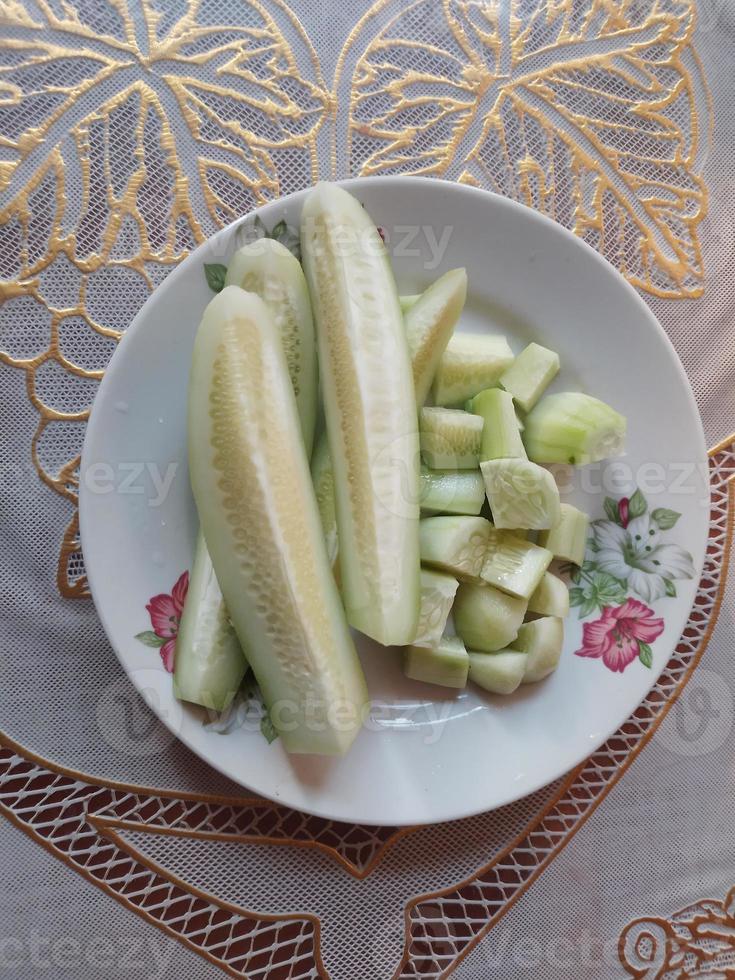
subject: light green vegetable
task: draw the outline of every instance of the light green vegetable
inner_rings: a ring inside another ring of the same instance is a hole
[[[421,408],[419,420],[421,454],[425,463],[432,469],[477,469],[483,429],[483,420],[477,415],[460,410],[437,407]]]
[[[463,578],[478,578],[484,562],[491,525],[485,518],[468,516],[452,516],[423,517],[420,522],[420,553],[422,562],[435,566]]]
[[[458,637],[445,636],[435,648],[411,646],[404,651],[404,674],[412,679],[460,690],[466,686],[469,667],[469,658],[462,642]]]
[[[399,302],[403,315],[413,307],[422,294],[410,294],[408,295],[399,295]]]
[[[491,388],[478,393],[472,400],[471,411],[482,418],[484,423],[481,442],[480,461],[502,458],[527,458],[512,397],[506,392],[498,388]]]
[[[328,556],[331,566],[335,568],[338,556],[338,538],[334,491],[334,478],[326,433],[322,433],[316,443],[311,462],[311,474]]]
[[[523,438],[529,458],[537,463],[565,463],[581,465],[620,455],[624,452],[626,429],[626,421],[624,417],[600,400],[579,392],[566,392],[545,396],[526,416]]]
[[[449,575],[429,569],[421,569],[421,589],[419,623],[416,636],[413,642],[415,646],[436,646],[442,637],[458,586],[457,580]]]
[[[405,332],[412,363],[416,403],[419,408],[424,404],[439,364],[444,354],[465,303],[467,286],[467,277],[464,269],[455,269],[444,274],[425,291],[404,315]]]
[[[545,617],[524,624],[519,630],[517,638],[512,644],[513,649],[529,655],[522,684],[533,683],[542,680],[557,668],[562,651],[564,634],[562,620],[555,617]]]
[[[546,616],[558,617],[562,619],[568,615],[570,606],[568,589],[564,581],[551,573],[547,571],[542,578],[540,583],[529,600],[528,612]]]
[[[513,363],[500,377],[500,385],[512,395],[516,405],[526,413],[532,409],[558,372],[560,366],[559,357],[555,352],[535,343],[531,343],[516,357]]]
[[[559,520],[548,530],[541,533],[539,537],[539,543],[553,553],[554,557],[568,561],[580,566],[584,563],[589,524],[589,519],[588,515],[569,504],[563,503],[560,507],[560,513]]]
[[[514,532],[500,530],[491,526],[489,534],[485,558],[481,572],[481,578],[487,583],[512,595],[528,600],[539,584],[553,557],[551,552],[520,537],[516,536]]]
[[[421,485],[420,494],[420,502],[422,513],[441,513],[478,515],[481,511],[485,498],[485,487],[480,471],[460,470],[430,470],[422,468],[420,476]]]
[[[453,612],[455,627],[469,649],[490,652],[502,649],[510,644],[516,638],[528,605],[525,600],[510,596],[489,585],[462,582],[459,587],[456,597]]]
[[[551,473],[536,464],[524,459],[493,459],[481,463],[481,469],[495,526],[504,529],[538,529],[551,528],[558,522],[560,515],[560,503],[559,492]]]
[[[505,338],[501,336],[472,334],[455,334],[450,341],[437,369],[433,389],[434,402],[442,406],[462,406],[465,401],[484,389],[494,386],[501,375],[513,362],[513,354]]]
[[[503,650],[493,653],[469,651],[469,680],[491,693],[506,695],[513,693],[521,684],[526,670],[528,656],[524,653],[508,650]]]

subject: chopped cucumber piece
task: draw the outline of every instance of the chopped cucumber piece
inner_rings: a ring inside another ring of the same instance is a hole
[[[505,337],[492,335],[466,334],[456,334],[450,341],[437,369],[433,389],[434,401],[440,406],[461,406],[465,401],[484,389],[493,386],[513,361],[513,355]]]
[[[527,605],[525,600],[510,596],[487,584],[461,583],[456,596],[453,612],[454,622],[457,632],[463,639],[467,647],[474,650],[490,652],[502,649],[507,646],[515,639],[522,624]]]
[[[517,638],[512,645],[513,649],[528,654],[526,669],[522,683],[533,683],[541,680],[554,671],[558,665],[562,651],[564,634],[562,620],[555,617],[545,617],[524,624],[519,630]]]
[[[296,399],[307,457],[311,455],[313,445],[317,406],[317,361],[311,303],[301,264],[287,248],[278,241],[268,238],[262,238],[239,249],[232,258],[228,266],[225,285],[236,285],[261,297],[270,309],[281,339]]]
[[[469,661],[469,679],[480,687],[490,692],[502,695],[512,694],[521,685],[525,673],[528,659],[527,654],[509,650],[502,650],[494,653],[468,651]]]
[[[500,530],[491,526],[485,558],[481,572],[481,578],[487,583],[512,595],[528,600],[539,584],[553,557],[550,551],[517,536],[513,532]]]
[[[408,312],[416,303],[422,294],[411,294],[409,295],[399,295],[399,302],[402,313]]]
[[[476,469],[479,464],[479,457],[483,428],[483,420],[477,415],[460,410],[437,407],[421,408],[419,421],[421,454],[425,464],[434,469]]]
[[[479,471],[461,470],[430,470],[422,468],[420,478],[421,482],[420,503],[422,512],[478,515],[482,508],[485,497],[485,489],[482,476]]]
[[[416,403],[419,408],[424,404],[441,359],[444,354],[465,303],[467,284],[467,277],[464,269],[455,269],[444,274],[426,290],[404,316],[405,331],[412,363]]]
[[[493,459],[481,463],[481,469],[495,526],[504,529],[522,528],[527,529],[538,529],[551,528],[558,522],[560,514],[560,501],[558,489],[551,473],[536,464],[524,459]]]
[[[568,615],[570,606],[568,588],[564,581],[550,572],[546,572],[538,586],[529,600],[528,612],[540,615],[557,617],[562,619]]]
[[[317,504],[322,525],[328,558],[334,570],[337,561],[338,553],[338,540],[337,523],[334,494],[334,479],[326,432],[322,434],[317,440],[311,462],[311,473]]]
[[[421,569],[421,591],[419,621],[416,637],[413,642],[415,646],[434,646],[439,643],[446,625],[458,586],[458,580],[449,575],[428,569]]]
[[[518,423],[512,397],[506,392],[496,387],[479,392],[472,400],[472,411],[483,418],[484,423],[481,442],[480,461],[502,458],[527,458]]]
[[[228,707],[238,690],[249,666],[229,617],[212,565],[203,535],[199,533],[186,600],[176,640],[174,677],[173,681],[175,697],[221,712]]]
[[[468,516],[438,516],[425,518],[420,521],[420,552],[422,561],[438,567],[464,578],[479,578],[485,556],[491,525],[485,518]]]
[[[569,561],[581,567],[584,561],[589,525],[589,516],[572,505],[564,503],[560,507],[560,516],[558,522],[547,531],[543,531],[539,537],[539,543],[553,553],[554,557]]]
[[[389,258],[375,225],[359,202],[339,186],[321,183],[308,195],[302,213],[301,232],[303,260],[314,309],[327,431],[333,470],[339,542],[340,581],[350,624],[384,645],[406,645],[415,637],[419,608],[419,439],[411,361]]]
[[[196,336],[190,377],[188,421],[190,478],[205,540],[231,619],[287,751],[326,754],[343,754],[357,735],[368,692],[327,557],[286,358],[270,310],[258,296],[228,285],[208,304]],[[341,704],[338,722],[329,706]]]
[[[404,653],[404,674],[412,679],[447,687],[459,689],[466,687],[469,667],[469,659],[463,643],[458,637],[444,636],[436,647],[430,648],[418,646],[409,646]]]
[[[535,343],[531,343],[516,357],[513,363],[500,377],[500,386],[511,394],[515,402],[522,411],[527,412],[532,409],[560,369],[559,357],[555,352]]]
[[[626,421],[622,415],[600,400],[579,392],[566,392],[545,396],[526,417],[523,438],[529,458],[539,463],[565,463],[581,465],[620,455],[624,452]]]

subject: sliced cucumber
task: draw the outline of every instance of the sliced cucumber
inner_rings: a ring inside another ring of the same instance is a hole
[[[173,682],[175,697],[220,712],[228,707],[238,690],[248,667],[248,663],[229,618],[224,600],[215,575],[202,533],[198,537],[185,605],[176,641],[175,666]]]
[[[189,388],[189,463],[191,482],[205,540],[234,627],[242,645],[247,645],[249,661],[286,750],[337,755],[347,750],[358,732],[368,692],[328,561],[302,437],[296,403],[281,342],[270,311],[258,296],[228,285],[209,303],[195,340]],[[331,706],[340,703],[338,718]]]
[[[420,523],[420,553],[422,562],[435,566],[463,578],[479,578],[485,556],[491,525],[484,517],[454,516],[423,517]]]
[[[317,357],[310,297],[301,265],[291,252],[277,240],[262,238],[239,249],[232,258],[228,266],[225,285],[236,285],[261,297],[271,311],[283,345],[289,372],[296,398],[307,457],[312,453],[317,406]]]
[[[483,421],[481,417],[461,410],[436,407],[421,408],[419,421],[421,454],[425,464],[434,469],[477,469],[483,430]]]
[[[522,528],[527,529],[538,529],[551,528],[558,522],[560,515],[560,503],[559,492],[551,473],[536,464],[524,459],[493,459],[481,463],[481,469],[495,526],[504,529]]]
[[[523,438],[529,458],[539,463],[565,463],[581,465],[620,455],[624,452],[626,421],[622,415],[600,400],[579,392],[566,392],[545,396],[526,417]]]
[[[326,433],[322,433],[316,443],[311,462],[311,473],[317,504],[322,525],[328,558],[334,570],[338,557],[338,540],[337,523],[334,493],[334,478]]]
[[[477,515],[481,511],[485,498],[485,487],[480,471],[460,470],[430,470],[422,468],[420,476],[421,485],[420,494],[420,502],[422,513],[441,513]]]
[[[412,679],[451,688],[460,689],[466,686],[469,667],[469,659],[463,643],[457,636],[444,636],[436,647],[432,648],[417,646],[409,646],[404,653],[404,674]]]
[[[509,650],[502,650],[494,653],[468,651],[469,661],[469,680],[486,690],[490,692],[502,695],[512,694],[522,683],[526,669],[528,658],[527,654]]]
[[[564,634],[562,620],[555,617],[545,617],[524,624],[519,630],[517,638],[512,644],[512,649],[528,654],[528,659],[522,683],[532,683],[542,680],[557,668],[562,651]]]
[[[411,357],[417,406],[421,407],[425,402],[440,361],[444,354],[465,303],[467,284],[467,277],[464,269],[455,269],[444,274],[425,291],[404,315],[405,332]]]
[[[421,569],[421,592],[419,622],[416,636],[413,642],[415,646],[434,646],[439,643],[446,625],[458,586],[458,580],[449,575],[429,569]]]
[[[538,586],[553,557],[551,552],[520,537],[509,531],[503,531],[491,526],[485,558],[481,572],[481,578],[490,585],[517,597],[528,600]]]
[[[502,458],[527,458],[519,427],[516,413],[511,395],[498,388],[491,388],[478,393],[472,400],[472,412],[482,417],[484,423],[483,428],[480,453],[480,461]]]
[[[569,504],[563,503],[560,507],[560,513],[559,520],[548,530],[541,533],[539,537],[539,543],[553,553],[554,557],[568,561],[580,566],[584,563],[590,516]]]
[[[450,341],[437,369],[433,389],[434,401],[440,406],[461,406],[465,401],[484,389],[493,386],[513,361],[513,355],[505,337],[492,335],[456,334]]]
[[[527,605],[525,600],[510,596],[489,585],[483,584],[461,583],[457,593],[453,610],[454,623],[457,631],[469,649],[490,652],[502,649],[507,646],[515,639],[522,624]]]
[[[404,314],[412,308],[420,298],[421,294],[411,294],[407,295],[399,295],[399,302],[401,310]]]
[[[559,357],[555,352],[535,343],[531,343],[516,357],[513,363],[500,377],[500,386],[511,394],[515,403],[522,411],[527,412],[532,409],[560,369]]]
[[[419,441],[414,387],[408,347],[389,258],[376,227],[358,200],[336,185],[318,184],[308,197],[302,211],[301,234],[303,261],[314,307],[325,414],[333,470],[339,542],[340,581],[348,619],[353,626],[385,645],[406,645],[415,637],[419,608]]]
[[[569,597],[569,591],[564,581],[551,573],[547,571],[542,578],[540,583],[529,600],[528,612],[538,614],[542,616],[551,616],[563,619],[568,615],[570,606]]]

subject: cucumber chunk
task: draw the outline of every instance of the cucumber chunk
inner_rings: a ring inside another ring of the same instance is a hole
[[[564,503],[560,507],[560,516],[558,522],[548,530],[541,533],[539,537],[539,543],[553,553],[554,557],[568,561],[580,566],[584,563],[589,524],[589,516],[572,505]]]
[[[558,489],[551,473],[534,463],[523,459],[493,459],[481,463],[481,469],[495,526],[502,529],[538,529],[551,528],[558,522],[560,515],[560,499]]]
[[[399,302],[401,310],[404,315],[413,307],[422,295],[420,294],[399,295]]]
[[[423,406],[440,362],[444,354],[465,303],[467,286],[467,277],[464,269],[455,269],[444,274],[426,290],[404,316],[406,337],[411,358],[417,407]]]
[[[468,516],[438,516],[425,518],[420,521],[420,553],[422,562],[435,566],[463,578],[479,578],[485,556],[491,525],[485,518]]]
[[[551,551],[530,542],[509,531],[503,531],[491,526],[484,563],[480,575],[484,582],[512,595],[528,600],[538,586],[553,557]]]
[[[529,600],[528,612],[544,616],[551,616],[563,619],[568,615],[570,606],[569,591],[565,582],[555,575],[547,571],[542,578],[540,583]]]
[[[525,600],[510,596],[489,585],[469,583],[461,583],[456,596],[453,612],[455,628],[469,649],[488,652],[499,650],[507,646],[515,639],[522,624],[527,605]]]
[[[521,436],[516,413],[511,395],[498,388],[491,388],[478,393],[472,400],[472,412],[482,417],[484,423],[483,428],[480,453],[480,461],[502,458],[527,458],[525,449]]]
[[[238,690],[249,665],[234,629],[230,622],[226,606],[201,531],[198,536],[188,591],[176,642],[173,684],[175,697],[222,713],[229,706]]]
[[[232,258],[228,266],[225,285],[236,285],[261,297],[269,308],[280,335],[296,399],[307,457],[312,453],[317,407],[317,357],[310,297],[301,264],[285,246],[273,239],[262,238],[239,249]]]
[[[493,653],[468,651],[469,663],[469,680],[491,693],[506,695],[513,693],[521,684],[525,673],[528,659],[527,654],[509,650],[503,650]]]
[[[328,558],[334,570],[338,556],[338,540],[337,523],[334,493],[334,479],[326,432],[322,434],[317,440],[311,462],[311,475],[324,536]]]
[[[314,310],[327,432],[334,476],[342,594],[350,624],[384,645],[406,645],[415,637],[419,608],[419,438],[414,387],[408,347],[389,258],[377,229],[360,203],[343,189],[322,182],[308,195],[302,212],[301,235],[303,261]]]
[[[624,452],[626,421],[622,415],[600,400],[579,392],[566,392],[545,396],[526,417],[523,438],[529,458],[537,463],[565,463],[581,465],[620,455]]]
[[[560,365],[558,354],[536,343],[531,343],[516,357],[512,365],[501,375],[499,382],[503,389],[511,394],[516,405],[524,412],[530,411],[559,371]]]
[[[434,646],[438,644],[443,634],[452,606],[458,586],[458,580],[449,575],[429,569],[421,569],[421,588],[419,622],[416,636],[413,642],[413,646]]]
[[[410,645],[404,652],[404,674],[411,679],[460,690],[466,686],[469,668],[469,659],[463,643],[457,636],[443,636],[437,647],[431,648]]]
[[[258,296],[228,285],[207,306],[195,340],[190,379],[188,421],[190,478],[205,540],[231,619],[287,751],[326,754],[343,754],[357,735],[367,697],[365,682],[327,557],[295,401],[282,344],[269,309]],[[340,703],[338,720],[330,707]]]
[[[435,469],[477,469],[483,430],[483,421],[481,417],[461,410],[436,407],[421,408],[419,420],[421,455],[428,467]]]
[[[430,470],[422,468],[420,476],[421,483],[420,496],[421,512],[479,515],[485,499],[485,487],[480,471],[460,470]]]
[[[456,334],[450,341],[437,369],[433,389],[434,402],[441,406],[461,406],[465,401],[481,391],[494,385],[513,360],[513,355],[505,337],[493,335],[467,334]]]
[[[524,624],[519,630],[517,638],[512,644],[512,649],[528,654],[528,659],[522,683],[534,683],[543,679],[557,668],[562,651],[564,634],[562,620],[555,617],[545,617]]]

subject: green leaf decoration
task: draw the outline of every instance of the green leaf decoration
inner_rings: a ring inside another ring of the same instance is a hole
[[[666,508],[656,508],[651,514],[651,518],[658,526],[660,530],[667,530],[673,527],[677,522],[682,514]]]
[[[596,596],[592,595],[588,595],[584,600],[581,606],[579,614],[580,619],[588,616],[597,609],[598,605]]]
[[[645,497],[638,488],[636,490],[629,500],[629,514],[631,519],[638,517],[645,513],[647,509],[647,503]]]
[[[288,227],[285,220],[281,220],[272,229],[269,237],[276,240],[279,240],[288,233]]]
[[[652,666],[653,660],[652,649],[650,645],[641,641],[638,641],[639,649],[639,661],[645,666],[650,669]]]
[[[278,733],[268,712],[265,711],[260,723],[260,729],[261,733],[269,744],[278,738]]]
[[[674,582],[670,579],[664,579],[665,586],[666,590],[666,595],[669,597],[676,597],[677,593],[676,588]]]
[[[135,636],[135,639],[147,646],[153,648],[161,648],[167,641],[167,639],[160,637],[152,631],[148,630],[140,633]]]
[[[216,293],[219,293],[224,288],[227,271],[227,267],[220,263],[204,263],[204,270],[207,283],[210,289]]]
[[[582,605],[585,600],[585,594],[583,589],[578,587],[572,587],[569,591],[570,606],[574,607]]]
[[[621,525],[621,521],[617,501],[610,497],[606,497],[604,501],[604,509],[607,516],[610,520],[619,525]]]

